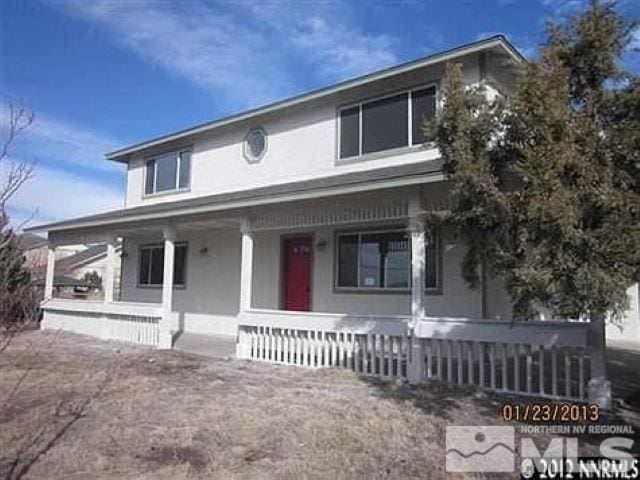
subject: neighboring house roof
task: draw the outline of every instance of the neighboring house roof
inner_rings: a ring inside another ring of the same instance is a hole
[[[18,241],[20,245],[23,250],[27,251],[42,247],[48,244],[47,238],[42,237],[38,235],[31,233],[25,233],[18,235]]]
[[[90,286],[90,283],[82,279],[77,279],[70,276],[58,274],[54,276],[53,286],[56,287],[84,286]],[[39,286],[43,286],[45,282],[45,278],[36,278],[33,282],[34,285]]]
[[[87,249],[57,260],[56,261],[55,267],[61,271],[70,271],[99,260],[106,256],[107,250],[107,246],[103,244],[90,245]]]
[[[517,63],[527,61],[503,35],[497,35],[489,38],[470,43],[448,50],[382,70],[299,95],[255,109],[239,113],[162,136],[107,153],[106,159],[123,162],[128,161],[128,155],[132,154],[157,145],[212,130],[212,129],[238,122],[260,115],[269,113],[343,91],[392,76],[480,51],[498,47]]]
[[[100,260],[106,256],[107,246],[103,244],[99,244],[90,246],[86,249],[65,257],[56,260],[55,267],[54,286],[85,286],[90,284],[82,279],[77,279],[65,274],[72,272],[76,269]],[[36,285],[44,285],[43,271],[34,271],[35,278],[33,282]],[[120,251],[121,247],[117,246],[115,251]]]
[[[204,213],[234,208],[240,208],[304,198],[316,198],[325,194],[331,189],[338,194],[341,188],[357,191],[359,186],[365,186],[362,190],[372,189],[423,183],[429,178],[439,174],[442,164],[440,160],[427,161],[317,178],[308,180],[267,186],[251,189],[210,195],[170,202],[166,202],[122,209],[29,228],[30,231],[60,231],[78,228],[137,222],[189,214]]]

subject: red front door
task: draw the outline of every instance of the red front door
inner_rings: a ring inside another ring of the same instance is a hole
[[[311,306],[311,276],[312,254],[312,237],[308,236],[302,237],[286,238],[284,242],[283,277],[283,309],[297,311],[309,311]]]

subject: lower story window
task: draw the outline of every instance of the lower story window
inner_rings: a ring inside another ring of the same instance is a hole
[[[409,233],[405,230],[387,230],[382,231],[343,233],[337,235],[337,270],[336,287],[341,288],[354,288],[366,290],[407,290],[411,284],[411,242]],[[430,290],[439,288],[439,279],[440,251],[437,240],[428,235],[426,245],[426,259],[425,288]]]
[[[147,286],[161,286],[163,283],[164,259],[164,246],[160,244],[156,245],[148,245],[140,247],[139,266],[139,284]],[[177,243],[175,247],[173,277],[173,284],[176,286],[185,286],[187,243]]]

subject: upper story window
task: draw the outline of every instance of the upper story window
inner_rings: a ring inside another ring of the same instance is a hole
[[[189,189],[190,185],[190,174],[191,154],[190,150],[181,150],[161,155],[148,160],[146,163],[145,190],[145,195],[151,195],[157,193],[185,190]]]
[[[408,146],[421,144],[426,141],[422,128],[424,121],[434,118],[436,111],[436,86],[429,86],[400,93],[342,108],[339,115],[339,133],[340,137],[339,146],[340,150],[339,155],[341,159],[363,155]]]

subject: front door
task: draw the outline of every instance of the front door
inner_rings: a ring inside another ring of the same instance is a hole
[[[312,254],[312,236],[298,236],[300,237],[285,238],[284,243],[283,273],[282,277],[283,281],[283,309],[297,311],[309,311],[311,307],[311,276]]]

